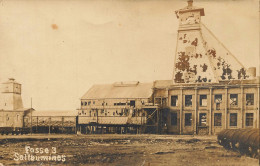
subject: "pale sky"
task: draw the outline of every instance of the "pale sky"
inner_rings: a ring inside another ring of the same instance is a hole
[[[174,11],[187,6],[186,0],[137,0],[113,0],[85,1],[81,0],[71,1],[39,1],[27,0],[19,1],[1,0],[0,5],[0,83],[12,77],[22,84],[22,94],[24,107],[30,107],[30,98],[33,97],[33,107],[37,110],[74,110],[80,107],[80,97],[94,84],[112,83],[119,81],[130,81],[151,82],[155,80],[166,80],[172,78],[178,25],[178,21],[175,15]],[[235,56],[247,67],[255,66],[259,72],[259,4],[258,0],[194,0],[194,6],[205,8],[205,15],[201,20]]]

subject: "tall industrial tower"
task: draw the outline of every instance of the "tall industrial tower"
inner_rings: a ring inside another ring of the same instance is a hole
[[[244,67],[237,59],[213,34],[210,30],[205,27],[201,22],[201,17],[205,16],[204,9],[205,8],[201,8],[193,6],[193,0],[188,0],[188,6],[182,9],[176,10],[176,15],[179,20],[179,24],[177,40],[177,46],[175,56],[175,64],[174,68],[173,77],[174,83],[217,83],[223,80],[232,80],[249,79],[255,77],[255,68],[251,68],[247,71]]]

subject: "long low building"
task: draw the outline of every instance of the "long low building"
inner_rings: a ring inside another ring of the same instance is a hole
[[[89,126],[97,126],[104,127],[108,130],[118,130],[115,132],[122,132],[122,130],[135,130],[135,132],[144,132],[150,130],[151,132],[155,131],[146,125],[151,125],[151,127],[157,127],[159,123],[155,122],[148,122],[152,117],[156,115],[155,112],[158,111],[157,107],[153,105],[153,83],[127,82],[117,82],[113,84],[94,85],[85,93],[81,99],[81,108],[79,111],[78,123],[82,128],[86,128]]]

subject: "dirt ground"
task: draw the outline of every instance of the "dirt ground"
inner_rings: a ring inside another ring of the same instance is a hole
[[[141,165],[149,166],[166,165],[222,165],[246,165],[250,166],[259,165],[259,160],[245,156],[241,156],[239,152],[224,149],[222,146],[218,145],[216,136],[202,136],[168,135],[114,135],[106,134],[104,135],[37,135],[15,136],[0,136],[0,165],[62,165],[132,165],[136,166]],[[42,161],[28,161],[30,158],[19,158],[24,156],[24,154],[36,156],[50,156],[51,154],[57,157],[50,160],[57,160],[55,161],[49,161],[38,159]],[[46,148],[50,151],[47,153],[36,153],[36,148]],[[29,151],[26,154],[25,146],[30,146],[33,151]],[[64,161],[58,161],[58,155],[64,157],[59,159]],[[54,147],[55,153],[52,151]]]

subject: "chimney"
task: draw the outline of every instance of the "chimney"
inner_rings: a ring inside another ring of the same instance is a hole
[[[193,0],[189,0],[187,1],[188,3],[188,8],[191,8],[193,5]]]

